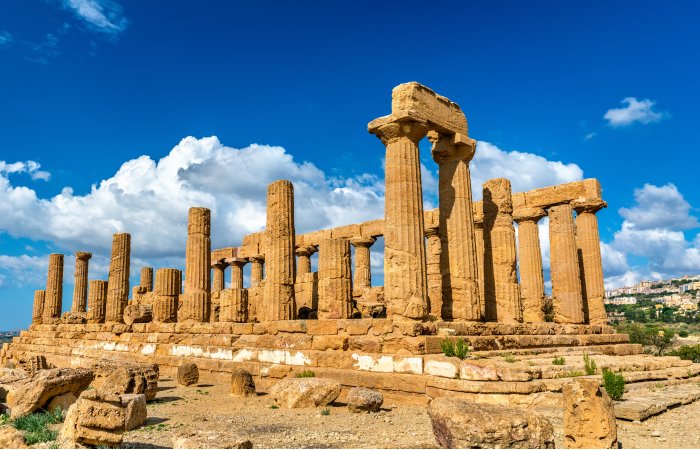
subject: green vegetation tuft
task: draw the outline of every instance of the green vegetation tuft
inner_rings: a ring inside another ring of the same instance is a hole
[[[563,372],[559,374],[558,374],[557,378],[570,378],[583,376],[586,374],[582,371],[578,370],[570,370],[572,371]]]
[[[279,407],[278,405],[271,405],[270,408],[271,409],[275,410],[280,408]]]
[[[603,368],[603,385],[606,391],[612,400],[621,400],[623,396],[624,392],[625,382],[624,378],[621,374],[613,372],[606,368]]]
[[[325,408],[321,410],[321,415],[327,416],[331,414],[331,412],[329,408]]]
[[[511,363],[515,363],[516,362],[516,358],[512,355],[507,353],[502,355],[505,362]]]
[[[587,375],[595,375],[597,372],[597,365],[595,361],[591,358],[590,357],[587,352],[584,352],[583,356],[584,366],[586,374]]]
[[[59,408],[52,411],[46,411],[27,415],[17,418],[12,421],[12,426],[18,430],[23,431],[24,440],[28,445],[32,445],[45,442],[54,441],[57,436],[57,432],[49,429],[49,425],[60,423],[64,420],[64,412]]]
[[[466,343],[464,339],[460,337],[456,341],[446,338],[441,342],[441,348],[444,355],[450,357],[456,357],[463,360],[469,355],[470,351],[468,344]]]
[[[566,361],[564,357],[562,356],[558,357],[555,357],[552,362],[553,365],[565,365],[566,363]]]
[[[700,344],[695,345],[684,345],[680,347],[669,352],[668,355],[677,356],[684,360],[689,360],[695,363],[700,363]]]
[[[678,336],[682,338],[687,338],[689,336],[689,332],[686,330],[681,330],[678,332]]]
[[[305,370],[296,374],[296,378],[311,378],[315,377],[315,373],[313,371],[309,370]]]

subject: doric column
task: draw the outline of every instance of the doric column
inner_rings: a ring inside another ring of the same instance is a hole
[[[209,322],[211,299],[211,284],[210,280],[211,272],[210,266],[211,258],[210,224],[211,216],[209,208],[193,207],[189,209],[188,226],[188,235],[186,249],[185,276],[185,283],[181,322]]]
[[[177,322],[178,299],[182,288],[182,274],[180,270],[169,268],[161,268],[156,271],[154,293],[155,297],[153,311],[153,317],[154,321],[168,323]]]
[[[113,234],[113,239],[109,271],[105,321],[123,323],[123,317],[124,309],[128,301],[129,289],[130,261],[130,235],[126,233]]]
[[[103,280],[89,280],[88,307],[88,323],[97,323],[97,324],[105,322],[106,308],[108,289],[108,282]]]
[[[231,289],[243,289],[243,269],[247,261],[242,259],[238,259],[233,261],[229,261],[229,265],[231,268]]]
[[[428,128],[425,122],[408,118],[406,119],[376,120],[370,124],[370,132],[376,134],[386,146],[385,171],[385,209],[384,292],[388,316],[411,319],[423,319],[428,311],[426,252],[425,247],[422,188],[418,142],[426,135]]]
[[[347,239],[335,238],[321,241],[319,248],[318,319],[341,319],[351,317],[352,303],[351,261],[349,243]]]
[[[34,297],[32,317],[32,324],[41,324],[43,320],[44,307],[45,301],[45,290],[36,290],[34,293]]]
[[[49,324],[56,321],[61,318],[62,306],[63,276],[64,254],[51,254],[49,257],[48,273],[45,292],[45,298],[43,318],[43,323]]]
[[[213,271],[212,292],[217,292],[221,291],[225,289],[225,271],[228,266],[228,263],[220,261],[212,265]]]
[[[426,249],[427,273],[427,286],[429,302],[429,315],[438,319],[443,317],[442,313],[443,303],[442,286],[443,288],[441,265],[441,249],[442,245],[438,227],[432,227],[425,230],[427,240]]]
[[[355,247],[355,255],[353,281],[353,296],[362,296],[365,289],[371,288],[371,271],[370,248],[377,240],[371,236],[351,238],[350,243]]]
[[[584,316],[579,265],[575,236],[572,206],[567,204],[552,207],[548,209],[550,244],[550,266],[554,314],[554,320],[558,323],[584,323]]]
[[[265,258],[264,255],[256,255],[249,257],[251,264],[251,288],[257,287],[263,279],[263,271]]]
[[[484,255],[485,251],[484,244],[483,221],[483,202],[473,202],[474,224],[474,228],[475,244],[477,263],[480,301],[480,311],[482,320],[486,318],[485,286],[484,279],[485,270],[484,265]]]
[[[487,320],[494,320],[507,323],[518,322],[522,321],[522,314],[516,268],[516,246],[512,212],[511,184],[509,180],[502,178],[496,178],[485,182],[483,188],[483,211],[484,245],[485,249],[484,262],[485,272],[484,276],[486,309]]]
[[[543,309],[545,294],[541,252],[538,227],[537,222],[547,214],[542,208],[524,208],[514,213],[514,219],[518,224],[518,259],[520,278],[520,287],[523,315],[523,322],[533,323],[545,321]]]
[[[297,266],[296,275],[299,280],[301,279],[301,276],[307,273],[311,273],[311,257],[317,250],[316,246],[312,245],[303,245],[305,246],[300,246],[295,249],[295,253],[297,257]]]
[[[432,152],[433,158],[439,166],[439,219],[440,235],[442,242],[441,263],[443,290],[443,319],[472,320],[479,320],[481,316],[478,279],[478,273],[472,204],[471,182],[469,164],[476,150],[476,141],[461,134],[446,136],[430,130],[428,137],[433,144]]]
[[[88,277],[88,263],[93,253],[79,251],[75,253],[74,291],[71,312],[85,312],[87,303]]]
[[[153,291],[153,267],[142,267],[140,275],[140,286],[144,293]]]
[[[267,216],[265,234],[265,245],[266,273],[263,302],[263,311],[257,311],[262,314],[265,320],[287,320],[294,319],[296,315],[296,309],[294,293],[295,268],[295,252],[294,203],[293,184],[287,180],[278,180],[268,186],[267,195]]]
[[[572,205],[577,214],[575,224],[577,246],[581,273],[584,310],[588,323],[599,325],[607,323],[607,315],[605,311],[603,299],[605,294],[603,273],[598,224],[596,214],[600,209],[607,207],[607,203],[599,199],[573,201]]]

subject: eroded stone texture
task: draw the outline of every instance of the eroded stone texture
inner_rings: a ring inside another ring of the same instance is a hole
[[[375,243],[376,239],[371,236],[351,238],[350,242],[355,249],[355,263],[353,277],[353,296],[357,297],[362,296],[366,289],[371,288],[371,272],[370,247]]]
[[[85,252],[75,252],[74,288],[73,295],[72,312],[85,312],[87,304],[88,280],[88,265],[93,253]]]
[[[153,309],[151,305],[141,304],[130,304],[125,307],[124,318],[124,323],[127,325],[131,325],[135,323],[147,323],[153,321]]]
[[[211,284],[210,280],[211,247],[210,232],[211,214],[209,209],[200,207],[193,207],[189,209],[188,226],[188,236],[186,249],[185,276],[185,282],[182,309],[178,317],[181,322],[208,322],[211,308]]]
[[[44,407],[55,397],[71,392],[78,395],[89,386],[94,377],[93,371],[87,369],[69,368],[41,370],[36,372],[29,378],[24,379],[14,385],[8,396],[7,402],[11,409],[11,418],[20,417]]]
[[[265,259],[264,255],[254,255],[249,258],[251,263],[251,288],[255,288],[259,286],[263,279],[263,275],[264,263]]]
[[[600,385],[598,380],[578,378],[574,378],[571,382],[563,385],[564,409],[563,426],[564,442],[565,448],[617,448],[617,435],[616,420],[613,403],[607,393]]]
[[[140,287],[143,289],[144,293],[153,291],[153,267],[142,267],[140,275]]]
[[[318,319],[337,319],[350,318],[352,311],[352,291],[350,245],[347,239],[339,238],[323,240],[319,245],[318,298]]]
[[[192,363],[183,363],[178,367],[177,376],[177,380],[179,385],[188,386],[199,383],[199,370],[196,364]]]
[[[237,322],[242,323],[248,320],[248,289],[225,289],[219,293],[219,322]]]
[[[44,309],[43,318],[43,322],[48,324],[57,322],[61,318],[62,304],[63,278],[63,273],[64,255],[60,254],[51,254],[49,258],[48,275],[46,284]]]
[[[586,322],[596,325],[607,324],[607,316],[603,302],[605,294],[598,224],[596,214],[600,209],[607,207],[607,203],[599,199],[578,200],[571,203],[577,214],[575,223],[577,248],[581,273],[583,302]]]
[[[483,201],[484,257],[484,276],[486,311],[487,320],[510,323],[522,321],[522,316],[519,289],[516,270],[516,253],[515,232],[513,224],[511,193],[510,181],[502,177],[485,181],[483,188]]]
[[[123,317],[124,309],[128,301],[129,289],[130,259],[130,235],[126,233],[113,234],[112,250],[108,282],[108,289],[105,322],[123,322]]]
[[[229,264],[225,262],[218,262],[212,265],[213,272],[212,287],[212,293],[221,291],[225,289],[225,271]]]
[[[430,131],[427,136],[433,144],[432,152],[433,158],[439,166],[439,225],[442,244],[441,259],[442,283],[442,315],[445,320],[479,320],[481,316],[478,279],[478,273],[472,204],[471,180],[469,166],[476,149],[476,141],[461,134],[451,135],[440,134],[435,131]]]
[[[369,131],[379,137],[386,147],[385,172],[385,205],[384,294],[387,306],[387,316],[395,316],[408,319],[423,319],[427,314],[428,308],[426,254],[424,235],[422,188],[418,142],[426,135],[428,128],[426,121],[388,116],[369,123]]]
[[[294,295],[295,259],[294,196],[292,183],[287,180],[279,180],[269,184],[267,192],[267,217],[265,233],[265,251],[266,273],[263,302],[263,311],[257,311],[259,319],[270,320],[287,320],[295,318],[296,308]]]
[[[335,400],[339,395],[341,390],[341,386],[339,382],[335,380],[327,378],[287,378],[280,381],[271,388],[268,395],[274,401],[281,406],[288,408],[299,408],[324,406]]]
[[[485,273],[484,262],[484,254],[485,250],[484,246],[483,213],[483,202],[473,202],[474,230],[475,244],[477,264],[478,274],[479,292],[481,316],[483,320],[486,316],[485,287],[484,277]]]
[[[520,278],[520,287],[523,315],[523,322],[532,323],[541,322],[545,320],[543,309],[545,297],[541,250],[540,246],[538,221],[547,214],[542,208],[523,208],[514,215],[514,219],[518,224],[518,254]]]
[[[168,323],[177,321],[178,305],[178,298],[181,292],[182,280],[182,275],[180,270],[172,268],[161,268],[156,271],[155,284],[155,299],[153,311],[155,321]]]
[[[34,298],[32,316],[32,324],[41,324],[43,320],[44,309],[45,297],[45,290],[36,290],[34,293]]]
[[[584,317],[579,264],[574,229],[573,212],[572,207],[567,204],[553,207],[548,210],[550,242],[550,266],[554,312],[554,320],[558,323],[584,323]]]
[[[357,387],[349,389],[347,396],[346,402],[350,411],[355,412],[378,412],[383,402],[383,395],[377,391],[365,388]]]
[[[105,319],[108,288],[108,282],[103,280],[90,280],[89,284],[88,305],[88,323],[104,323]]]
[[[230,393],[232,396],[239,397],[256,396],[256,389],[253,377],[248,371],[241,369],[234,369],[232,372]]]
[[[438,318],[442,318],[442,313],[443,301],[442,290],[441,249],[442,245],[439,232],[439,228],[435,227],[426,228],[426,241],[427,279],[427,285],[429,304],[429,315]]]

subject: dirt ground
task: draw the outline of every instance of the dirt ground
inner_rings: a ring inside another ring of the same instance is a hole
[[[243,437],[251,440],[255,448],[435,448],[437,444],[433,436],[425,406],[386,404],[379,413],[350,413],[342,402],[331,405],[324,414],[323,408],[289,409],[275,408],[270,398],[263,395],[254,398],[242,399],[229,397],[227,385],[202,385],[189,387],[179,387],[170,379],[160,379],[161,390],[155,402],[148,404],[149,418],[145,426],[124,436],[124,446],[130,448],[171,448],[174,435],[196,431],[205,431],[214,448],[231,438]],[[618,421],[619,440],[624,448],[700,448],[700,429],[696,421],[700,414],[700,402],[675,409],[641,423]],[[554,419],[557,430],[557,447],[561,446],[561,420]]]

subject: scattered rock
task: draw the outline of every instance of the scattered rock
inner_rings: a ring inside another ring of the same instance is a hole
[[[197,366],[193,363],[183,363],[178,367],[177,376],[178,384],[185,386],[189,386],[198,383],[199,379],[199,371]]]
[[[38,409],[46,407],[53,398],[68,393],[78,395],[88,387],[94,378],[93,372],[88,369],[66,368],[39,371],[30,377],[17,382],[8,394],[7,402],[12,411],[11,417],[16,418],[32,412]]]
[[[231,395],[239,397],[253,396],[256,395],[256,390],[255,383],[252,376],[248,371],[241,369],[234,369],[232,373],[231,382],[231,387],[230,391]]]
[[[322,406],[329,404],[339,396],[341,388],[340,383],[334,380],[327,378],[287,378],[282,380],[272,387],[269,392],[269,396],[278,404],[290,408],[298,408]]]
[[[436,398],[431,403],[428,410],[436,440],[443,448],[554,448],[554,433],[552,424],[544,417],[522,409],[500,405],[481,404],[453,398]]]
[[[29,448],[26,444],[22,432],[11,427],[4,427],[0,429],[0,448],[4,449],[23,448]]]
[[[62,315],[61,320],[62,324],[87,324],[87,313],[83,312],[67,312]]]
[[[100,388],[103,392],[107,392],[111,394],[145,394],[147,387],[147,381],[142,371],[136,367],[125,366],[127,367],[119,367],[102,381]]]
[[[136,304],[130,304],[125,307],[123,319],[125,324],[129,326],[135,323],[147,323],[153,320],[152,306],[142,303]]]
[[[44,355],[30,355],[28,359],[20,360],[20,365],[24,370],[30,374],[32,374],[40,370],[44,370],[49,368],[48,364]]]
[[[383,402],[383,395],[379,392],[365,388],[353,388],[349,390],[347,397],[347,404],[350,411],[355,412],[369,411],[374,412],[378,412]]]
[[[24,370],[20,369],[0,368],[0,384],[7,384],[15,382],[29,377],[29,374]]]
[[[77,401],[77,397],[74,393],[70,392],[53,398],[46,408],[49,411],[55,411],[57,408],[63,411],[67,411],[70,406]]]
[[[563,386],[564,408],[563,424],[564,444],[566,448],[617,448],[617,426],[612,401],[605,390],[601,388],[598,380],[590,379],[575,379]]]
[[[139,372],[145,377],[147,384],[146,389],[144,393],[147,401],[153,400],[156,396],[158,391],[159,367],[157,364],[145,363],[135,363],[130,361],[120,360],[100,360],[89,367],[94,371],[96,377],[94,383],[94,387],[100,387],[106,382],[107,378],[120,368],[127,368]]]
[[[173,439],[173,449],[205,449],[210,448],[233,449],[252,449],[253,445],[251,441],[244,437],[235,435],[201,431],[176,435]]]
[[[651,433],[652,438],[653,437],[661,437],[661,432],[658,430],[656,430]]]

